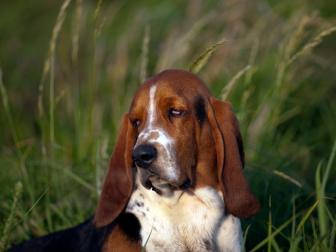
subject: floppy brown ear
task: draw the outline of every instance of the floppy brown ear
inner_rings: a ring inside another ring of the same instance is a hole
[[[243,173],[244,159],[244,153],[242,141],[238,123],[229,103],[210,98],[210,106],[208,109],[208,116],[212,131],[216,147],[218,176],[223,194],[224,198],[225,206],[228,212],[239,218],[245,218],[254,215],[259,211],[260,207],[257,200],[250,190],[248,183]]]
[[[104,183],[94,218],[95,225],[98,227],[104,226],[110,223],[122,212],[129,200],[133,187],[133,171],[131,154],[135,140],[135,133],[127,114],[123,118],[116,144],[109,165],[109,169],[106,177]]]

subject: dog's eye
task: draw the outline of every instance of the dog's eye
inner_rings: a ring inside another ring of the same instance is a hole
[[[139,127],[141,122],[139,121],[141,120],[136,119],[134,120],[131,121],[131,122],[134,128],[138,128]]]
[[[185,113],[185,111],[177,109],[171,108],[170,108],[168,112],[168,115],[171,117],[176,117],[183,116]]]

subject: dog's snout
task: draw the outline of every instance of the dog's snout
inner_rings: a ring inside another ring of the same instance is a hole
[[[143,144],[141,145],[140,145],[133,150],[133,156],[132,154],[133,159],[137,166],[141,167],[142,168],[148,168],[153,162],[156,158],[157,156],[157,152],[156,148],[152,145],[148,144]]]

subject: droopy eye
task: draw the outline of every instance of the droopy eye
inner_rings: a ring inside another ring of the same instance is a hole
[[[134,128],[138,128],[139,127],[141,122],[139,121],[141,120],[135,119],[131,121],[132,124]]]
[[[185,113],[185,111],[177,109],[171,108],[170,108],[168,112],[169,116],[176,117],[183,116]]]

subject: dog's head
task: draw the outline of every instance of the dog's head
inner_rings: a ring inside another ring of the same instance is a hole
[[[112,222],[126,206],[133,190],[135,174],[139,177],[141,184],[148,189],[152,189],[164,197],[168,197],[176,190],[188,191],[205,186],[210,186],[223,193],[225,207],[228,212],[238,217],[248,217],[256,213],[259,209],[259,204],[251,192],[243,174],[244,156],[242,141],[237,120],[232,112],[230,104],[217,100],[211,96],[207,88],[199,78],[188,72],[180,70],[167,70],[155,76],[144,83],[135,95],[128,113],[124,116],[115,149],[111,159],[110,166],[103,188],[99,204],[95,217],[96,226],[102,226]]]

